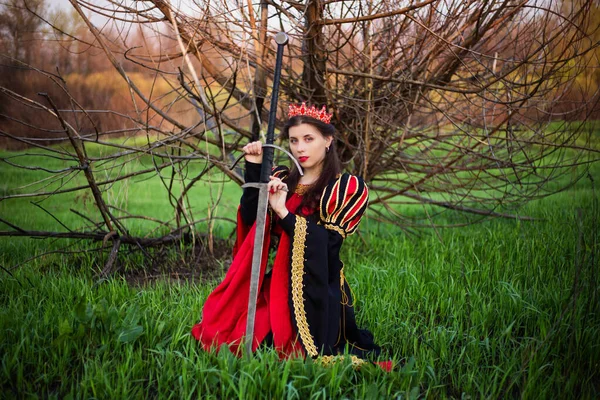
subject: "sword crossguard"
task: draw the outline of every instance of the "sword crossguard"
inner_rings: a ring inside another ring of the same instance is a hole
[[[245,189],[246,188],[251,188],[262,189],[260,188],[265,187],[269,184],[268,183],[254,182],[250,182],[242,185],[241,187]],[[287,192],[289,191],[287,187],[281,190]]]
[[[262,147],[268,147],[279,150],[286,154],[295,164],[298,170],[300,175],[302,176],[304,175],[303,170],[298,162],[291,153],[286,150],[283,148],[277,145],[271,144],[262,144]],[[245,155],[246,154],[241,154],[229,168],[229,170],[233,170],[237,164],[238,164]]]

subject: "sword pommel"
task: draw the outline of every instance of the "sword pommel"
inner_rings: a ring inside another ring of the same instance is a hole
[[[289,38],[287,34],[283,32],[280,32],[275,35],[275,40],[278,45],[285,45],[288,43],[289,39]]]

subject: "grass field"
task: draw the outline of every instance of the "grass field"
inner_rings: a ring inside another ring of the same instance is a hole
[[[93,252],[76,255],[48,254],[0,274],[0,398],[40,397],[45,398],[288,398],[292,399],[359,398],[598,398],[600,394],[599,218],[598,187],[600,165],[594,164],[589,176],[567,191],[528,204],[517,213],[539,218],[534,222],[494,219],[455,229],[422,230],[420,236],[406,236],[401,230],[366,220],[361,227],[361,236],[350,237],[341,252],[355,296],[360,325],[369,328],[399,367],[390,374],[368,365],[356,370],[346,361],[327,368],[308,360],[279,361],[274,353],[263,350],[250,360],[239,359],[225,350],[217,354],[203,352],[189,334],[192,325],[198,321],[204,300],[218,281],[211,278],[204,283],[159,281],[145,286],[132,285],[121,275],[99,283],[96,275],[106,256]],[[26,200],[0,201],[0,216],[31,229],[56,229],[56,221]],[[17,238],[0,238],[0,264],[7,270],[31,256],[66,243]],[[166,210],[167,198],[149,197],[149,193],[160,192],[161,183],[156,177],[130,188],[122,203],[158,215]],[[68,207],[91,212],[81,195],[65,194],[42,204],[70,227],[80,224]],[[240,189],[227,185],[220,212],[227,215],[235,206]],[[2,194],[28,177],[10,175],[4,165]],[[139,268],[139,253],[119,260],[130,268]],[[207,203],[207,187],[199,189],[194,201]],[[453,222],[464,221],[459,214],[445,213],[440,218]],[[232,226],[223,223],[216,232],[225,237]],[[136,228],[141,232],[152,225],[141,224]],[[124,193],[115,186],[113,195]]]

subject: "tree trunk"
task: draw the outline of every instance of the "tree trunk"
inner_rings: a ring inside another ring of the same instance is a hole
[[[326,54],[323,41],[322,11],[323,9],[320,0],[312,0],[307,3],[305,21],[305,32],[303,48],[303,55],[305,59],[302,77],[302,82],[305,89],[303,94],[304,100],[317,105],[327,105],[327,98],[325,88]]]

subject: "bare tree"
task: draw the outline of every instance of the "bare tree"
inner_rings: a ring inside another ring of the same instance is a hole
[[[36,16],[45,13],[45,5],[44,0],[9,0],[2,3],[3,11],[0,15],[0,31],[4,37],[3,43],[4,51],[10,54],[16,59],[20,59],[27,63],[31,63],[32,52],[35,47],[35,38],[42,24],[42,20]]]
[[[239,184],[241,175],[228,167],[241,143],[259,136],[265,125],[275,48],[271,34],[282,29],[292,37],[286,55],[279,116],[283,122],[288,103],[303,101],[330,106],[339,135],[337,149],[349,171],[363,176],[370,184],[372,217],[406,227],[432,223],[400,214],[398,204],[431,205],[426,218],[449,208],[481,216],[511,216],[510,207],[563,189],[580,176],[549,187],[548,182],[596,160],[598,151],[589,140],[594,127],[587,120],[598,115],[598,77],[589,72],[598,66],[598,6],[591,0],[551,2],[539,0],[465,1],[426,0],[418,1],[343,1],[331,0],[236,2],[224,0],[193,1],[177,7],[167,0],[94,2],[69,0],[92,36],[86,38],[55,29],[103,54],[127,85],[131,111],[93,110],[78,103],[64,77],[41,70],[68,98],[69,107],[57,107],[49,96],[44,101],[26,97],[5,87],[0,89],[5,96],[60,121],[61,138],[72,142],[73,151],[60,150],[3,130],[1,135],[31,146],[43,147],[50,155],[74,160],[74,166],[64,171],[51,171],[58,176],[84,172],[88,185],[9,195],[0,198],[33,197],[91,188],[104,222],[96,228],[103,233],[115,232],[114,237],[127,238],[127,229],[102,201],[103,186],[142,174],[157,173],[162,178],[175,212],[175,220],[163,222],[180,234],[197,223],[185,199],[191,187],[217,169]],[[109,159],[124,164],[141,155],[153,155],[154,167],[97,182],[89,164]],[[102,140],[105,135],[146,135],[144,146],[120,145]],[[122,122],[122,129],[103,130],[93,120],[93,112],[114,115]],[[91,141],[119,150],[101,160],[86,156],[85,145]],[[205,163],[206,167],[196,178],[185,177],[185,165],[193,160]],[[148,89],[131,71],[133,65],[146,71],[153,83]],[[175,194],[172,182],[182,181],[184,189]],[[158,173],[166,168],[173,172],[168,180]],[[42,132],[57,128],[39,127]]]

